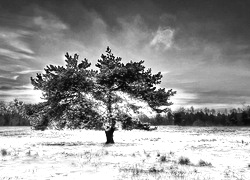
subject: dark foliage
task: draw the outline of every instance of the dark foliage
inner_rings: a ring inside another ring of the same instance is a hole
[[[138,119],[134,119],[129,116],[125,114],[121,117],[121,119],[122,129],[129,130],[135,129],[148,130],[148,131],[158,129],[155,127],[151,127],[151,123],[147,122],[142,122]]]
[[[243,109],[237,109],[239,110],[233,109],[229,112],[231,113],[216,113],[215,110],[208,110],[210,109],[206,108],[203,110],[199,109],[201,110],[194,111],[194,110],[190,111],[190,109],[186,109],[186,110],[183,108],[178,111],[174,113],[174,124],[178,125],[187,126],[193,126],[191,125],[198,126],[216,126],[220,125],[225,126],[249,126],[250,124],[250,108],[249,106]]]
[[[30,124],[27,118],[23,117],[23,111],[24,113],[25,104],[21,101],[16,100],[18,99],[14,99],[14,100],[8,103],[0,102],[0,126],[26,126],[30,125]]]
[[[98,70],[96,77],[96,81],[95,90],[93,94],[95,98],[101,101],[105,104],[107,111],[107,121],[111,124],[116,124],[110,121],[116,119],[115,114],[114,104],[122,100],[116,92],[121,92],[125,93],[134,98],[147,102],[150,107],[154,110],[158,112],[165,112],[169,110],[167,107],[173,104],[168,101],[170,97],[174,95],[177,92],[170,90],[166,91],[162,88],[156,89],[156,85],[160,84],[162,76],[160,72],[156,74],[152,74],[151,69],[145,69],[145,66],[143,66],[144,61],[135,62],[131,62],[123,64],[120,57],[115,57],[112,53],[110,48],[108,47],[106,51],[107,55],[102,55],[98,62],[96,66]]]
[[[87,70],[91,65],[86,58],[78,64],[78,58],[79,56],[75,54],[74,57],[68,55],[68,53],[65,55],[66,59],[66,66],[58,66],[50,65],[45,68],[45,74],[37,74],[36,78],[31,78],[31,82],[35,89],[39,89],[43,92],[43,96],[45,103],[34,106],[34,110],[33,115],[31,115],[32,126],[36,129],[42,129],[47,126],[50,126],[58,129],[67,128],[100,128],[100,123],[95,122],[100,118],[98,114],[92,107],[92,102],[87,96],[92,90],[94,86],[94,82],[93,79],[96,73],[96,72],[92,70]]]
[[[58,66],[50,65],[45,68],[45,74],[37,74],[36,78],[31,78],[31,82],[34,88],[42,91],[45,103],[26,108],[26,115],[29,115],[33,128],[42,130],[48,126],[51,126],[60,129],[65,127],[70,128],[95,128],[99,129],[103,123],[107,123],[103,126],[106,131],[115,128],[116,121],[120,118],[118,114],[119,110],[115,105],[123,100],[119,93],[125,93],[134,98],[147,102],[152,109],[158,112],[165,112],[169,110],[167,107],[172,104],[167,100],[177,92],[171,90],[166,91],[162,88],[157,89],[155,86],[160,84],[162,76],[160,72],[156,74],[152,74],[151,69],[146,70],[143,65],[144,61],[136,62],[131,62],[123,64],[120,57],[115,57],[108,46],[106,51],[107,55],[102,55],[97,64],[98,71],[88,70],[91,65],[86,58],[78,64],[78,55],[71,56],[66,53],[66,66]],[[122,116],[124,129],[131,127],[131,123],[135,124],[131,118]],[[135,127],[143,129],[150,130],[149,123],[138,123]],[[100,113],[96,104],[103,105],[106,109],[106,113]],[[136,111],[137,107],[132,104],[127,106]],[[112,142],[113,132],[106,137]]]

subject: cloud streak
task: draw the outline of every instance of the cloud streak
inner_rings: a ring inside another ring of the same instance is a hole
[[[34,54],[34,53],[29,46],[24,40],[23,42],[23,38],[27,37],[27,36],[31,35],[29,32],[21,30],[18,31],[14,29],[8,29],[4,30],[1,30],[0,33],[0,38],[1,42],[0,45],[2,46],[9,47],[13,51],[23,53],[30,54]]]

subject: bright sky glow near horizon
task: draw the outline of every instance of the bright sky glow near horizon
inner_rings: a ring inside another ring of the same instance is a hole
[[[17,98],[26,102],[37,103],[42,93],[32,90],[29,77],[35,77],[36,73],[42,72],[44,67],[49,64],[64,65],[64,54],[68,52],[73,55],[75,53],[79,54],[81,59],[87,58],[92,64],[93,68],[101,54],[105,52],[107,45],[111,48],[115,56],[122,57],[123,62],[144,60],[146,68],[152,68],[153,72],[161,71],[163,75],[161,87],[176,90],[178,94],[170,100],[174,103],[173,108],[194,106],[195,108],[206,107],[218,109],[223,108],[239,107],[250,102],[250,0],[233,1],[223,0],[141,0],[134,1],[110,0],[103,1],[98,0],[21,0],[0,0],[0,101],[10,101]]]

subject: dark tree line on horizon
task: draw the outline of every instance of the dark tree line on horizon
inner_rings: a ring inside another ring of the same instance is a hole
[[[205,109],[196,109],[196,110],[192,107],[188,109],[182,108],[174,112],[170,112],[162,114],[158,114],[155,116],[150,118],[145,115],[138,116],[139,121],[143,123],[149,123],[153,125],[168,125],[191,126],[250,126],[250,106],[246,106],[245,108],[236,108],[222,112],[217,112],[213,109],[203,108]],[[3,102],[0,102],[0,126],[29,126],[33,123],[28,118],[24,118],[23,112],[30,114],[34,114],[34,112],[40,111],[44,107],[44,103],[32,104],[26,104],[21,101],[14,99],[13,101],[7,103]],[[131,126],[133,126],[133,121],[129,116],[124,116],[120,118],[126,119],[123,125],[123,129],[131,129]],[[95,125],[100,127],[103,125],[100,123]],[[97,121],[92,123],[98,123]],[[94,118],[94,115],[91,117]]]
[[[182,126],[189,125],[212,126],[249,126],[250,124],[250,106],[248,106],[242,109],[240,108],[236,109],[232,109],[227,113],[218,112],[217,114],[215,110],[211,110],[207,108],[201,109],[195,112],[192,108],[188,110],[183,109],[179,111],[174,114],[175,124],[178,125],[184,125]]]
[[[216,110],[212,109],[205,108],[203,109],[196,109],[196,110],[192,107],[189,109],[181,108],[178,110],[174,112],[167,112],[169,113],[163,115],[159,114],[155,115],[157,116],[152,118],[145,117],[147,116],[142,116],[142,121],[147,122],[151,122],[151,124],[156,125],[169,125],[190,126],[250,126],[250,106],[248,106],[244,108],[236,108],[229,110],[225,110],[225,112],[216,112]]]
[[[6,103],[2,101],[0,101],[0,126],[29,126],[30,124],[29,120],[27,118],[23,117],[22,113],[27,105],[23,102],[18,100],[19,99],[14,99],[13,101]]]

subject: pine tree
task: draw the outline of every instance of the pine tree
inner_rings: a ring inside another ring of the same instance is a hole
[[[152,74],[151,69],[145,70],[145,66],[143,66],[144,61],[135,62],[131,62],[123,64],[120,57],[115,57],[111,51],[112,50],[108,47],[106,51],[106,55],[102,55],[98,62],[95,66],[99,69],[96,77],[96,81],[94,97],[99,100],[100,100],[105,104],[107,111],[107,115],[105,125],[105,130],[107,141],[106,143],[114,143],[113,136],[117,119],[114,114],[114,104],[120,101],[121,99],[118,92],[121,92],[127,94],[133,98],[139,99],[148,103],[149,106],[154,110],[159,113],[169,111],[168,107],[173,103],[168,102],[169,98],[177,92],[170,90],[167,91],[163,88],[156,89],[156,85],[160,84],[162,76],[160,72],[156,74]]]
[[[31,78],[32,85],[43,92],[44,103],[41,112],[37,112],[41,115],[42,122],[39,122],[43,127],[58,120],[60,125],[67,125],[76,128],[80,126],[82,127],[93,128],[102,124],[105,130],[107,141],[106,143],[114,143],[113,136],[115,129],[115,125],[121,116],[117,115],[121,112],[117,103],[124,101],[124,95],[145,102],[154,110],[158,113],[165,112],[169,110],[168,106],[170,106],[169,98],[175,94],[176,92],[171,89],[167,91],[163,88],[156,88],[156,85],[160,85],[162,76],[160,72],[153,75],[151,69],[145,70],[144,61],[124,63],[123,64],[120,57],[115,57],[111,51],[112,50],[108,47],[106,51],[106,55],[102,55],[95,67],[99,69],[96,71],[89,69],[90,65],[87,59],[78,64],[78,55],[75,54],[73,58],[66,53],[66,67],[50,65],[45,68],[45,74],[37,74],[36,78]],[[104,106],[106,110],[106,114],[101,114],[95,108],[100,108]],[[136,111],[138,107],[132,104],[128,104],[128,107]],[[131,119],[125,115],[126,119]]]

